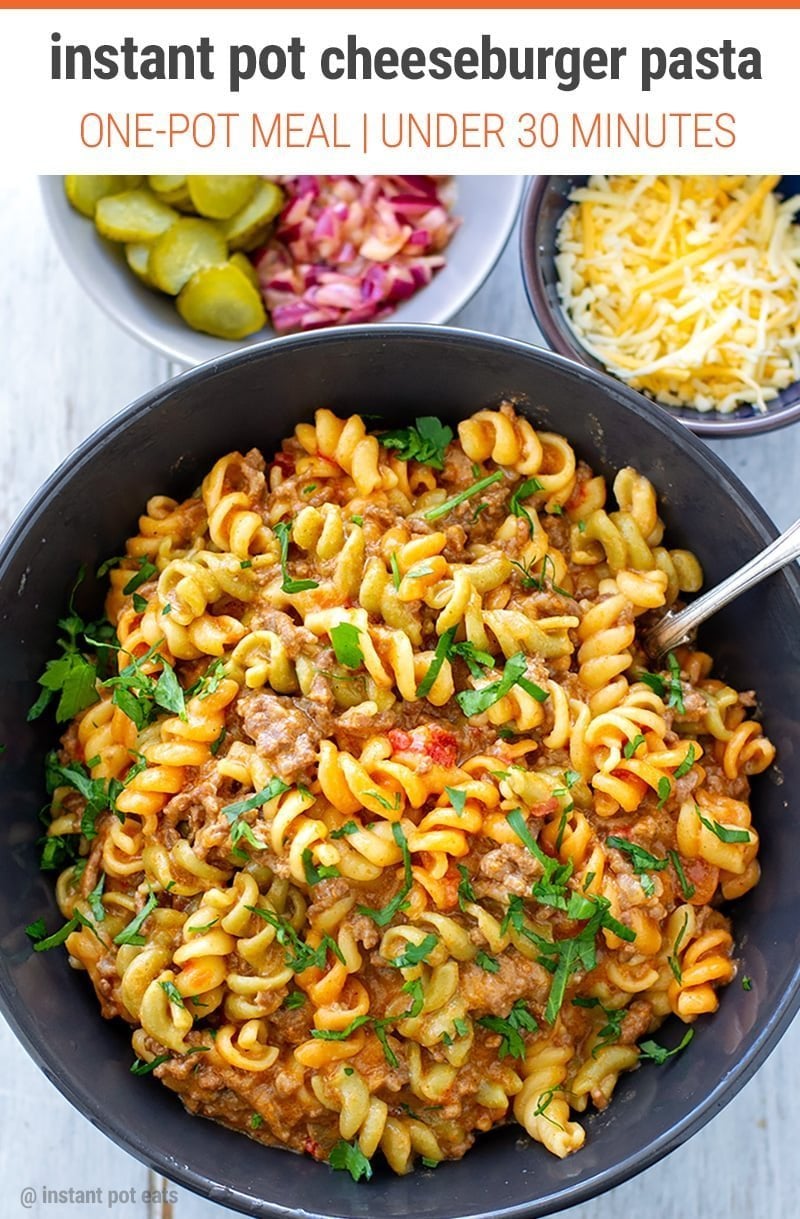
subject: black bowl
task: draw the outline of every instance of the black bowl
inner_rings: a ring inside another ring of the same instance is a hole
[[[605,371],[604,366],[585,349],[567,322],[558,294],[558,278],[555,265],[557,227],[573,189],[586,183],[586,176],[567,175],[563,176],[537,176],[531,180],[522,206],[520,226],[520,251],[525,289],[535,319],[547,343],[553,350],[590,368]],[[725,415],[662,405],[641,394],[645,410],[668,412],[698,435],[722,437],[766,432],[780,428],[800,419],[800,380],[784,389],[763,413],[746,404]],[[800,192],[800,176],[784,176],[777,188],[781,196],[788,197]]]
[[[43,800],[42,761],[56,734],[52,721],[25,722],[44,663],[54,652],[57,623],[80,565],[92,572],[132,532],[145,498],[157,492],[187,495],[217,456],[234,447],[272,449],[320,404],[345,413],[363,409],[397,423],[433,412],[452,422],[505,395],[523,396],[535,422],[568,435],[581,456],[606,475],[631,462],[656,483],[671,544],[696,549],[710,582],[719,580],[765,545],[775,530],[750,494],[716,456],[664,412],[654,412],[620,383],[544,351],[507,340],[444,328],[372,326],[279,340],[199,367],[149,393],[90,437],[47,482],[11,531],[0,553],[0,672],[4,694],[0,783],[5,811],[0,838],[5,880],[0,891],[0,998],[11,1027],[50,1079],[78,1109],[122,1146],[173,1180],[254,1216],[415,1216],[431,1218],[539,1216],[586,1199],[658,1161],[711,1118],[739,1089],[779,1040],[800,1002],[800,921],[797,917],[800,818],[787,816],[786,795],[800,786],[800,630],[800,580],[788,569],[721,612],[704,635],[722,676],[741,688],[757,687],[765,709],[764,725],[778,747],[782,785],[764,775],[755,780],[753,799],[762,840],[763,880],[736,908],[735,929],[742,970],[753,979],[749,993],[735,983],[724,992],[718,1014],[699,1021],[692,1045],[662,1067],[647,1065],[621,1080],[609,1110],[589,1117],[587,1146],[574,1157],[558,1161],[512,1126],[483,1137],[462,1162],[400,1178],[379,1170],[371,1184],[354,1185],[347,1175],[260,1145],[184,1112],[177,1098],[152,1079],[132,1076],[129,1031],[120,1023],[102,1021],[87,977],[69,970],[64,952],[33,953],[23,927],[43,915],[49,928],[60,925],[50,874],[39,874],[35,846]],[[100,586],[89,580],[81,590],[78,609],[88,615],[100,610]],[[670,1045],[678,1039],[678,1028],[664,1031]]]

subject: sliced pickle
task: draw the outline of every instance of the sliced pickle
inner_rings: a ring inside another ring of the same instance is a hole
[[[261,181],[254,192],[253,196],[245,206],[221,225],[224,236],[232,250],[251,250],[264,242],[268,226],[281,210],[284,202],[283,192],[275,183]]]
[[[151,190],[164,202],[172,206],[186,209],[193,210],[189,193],[186,176],[162,175],[150,175],[148,179],[148,184]]]
[[[221,266],[210,267],[197,271],[183,288],[177,298],[177,308],[180,315],[192,328],[227,340],[240,340],[261,329],[266,323],[266,314],[261,297],[241,269],[229,262]]]
[[[102,198],[98,203],[95,215],[95,222],[100,233],[111,240],[119,242],[132,243],[152,240],[168,229],[178,218],[178,212],[160,200],[148,188],[138,188]]]
[[[195,208],[200,215],[213,219],[224,220],[231,217],[245,206],[253,194],[259,180],[256,175],[209,175],[207,176],[189,176],[187,180],[190,196]]]
[[[136,242],[125,244],[125,255],[128,266],[138,278],[150,287],[155,287],[148,271],[148,263],[153,244],[146,242]]]
[[[229,261],[233,265],[239,268],[246,276],[256,289],[260,292],[260,281],[256,270],[253,264],[245,253],[239,251],[232,254]]]
[[[70,204],[85,216],[94,219],[97,204],[101,198],[127,189],[126,177],[114,175],[66,175],[64,179],[65,193]]]
[[[228,255],[227,244],[219,229],[213,222],[193,217],[186,217],[178,220],[153,243],[148,264],[148,273],[153,283],[165,293],[177,295],[194,273],[200,269],[225,263]]]

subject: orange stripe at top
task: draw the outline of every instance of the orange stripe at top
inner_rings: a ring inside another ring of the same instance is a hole
[[[283,0],[279,3],[265,3],[261,0],[236,0],[230,5],[224,5],[218,0],[171,0],[165,3],[154,0],[79,0],[78,4],[65,0],[44,0],[40,3],[5,3],[0,0],[0,9],[28,9],[71,10],[79,9],[136,10],[204,9],[321,10],[363,9],[368,10],[417,10],[440,9],[469,10],[486,9],[486,0],[414,0],[394,0],[390,3],[379,4],[371,0],[315,0]],[[644,3],[639,0],[582,0],[573,4],[568,2],[555,3],[545,0],[504,0],[498,10],[581,10],[614,9],[643,10],[748,9],[753,11],[794,10],[800,8],[800,0],[772,0],[767,6],[757,6],[749,0],[678,0],[671,3]]]

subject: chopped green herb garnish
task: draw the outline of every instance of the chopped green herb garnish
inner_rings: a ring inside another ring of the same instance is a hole
[[[399,589],[402,579],[396,552],[393,551],[390,557],[390,563],[392,575],[392,580],[395,590]]]
[[[291,579],[287,571],[288,551],[291,535],[291,522],[285,521],[278,521],[272,528],[279,541],[280,547],[280,561],[282,576],[282,591],[289,595],[317,588],[319,582],[309,579]]]
[[[496,974],[500,969],[500,965],[496,958],[492,957],[482,950],[479,950],[475,958],[475,962],[480,968],[489,973]]]
[[[443,633],[437,643],[433,658],[424,676],[416,689],[416,698],[426,698],[435,682],[445,660],[450,655],[457,628],[453,626]]]
[[[245,799],[226,806],[222,810],[229,822],[233,822],[244,813],[264,805],[289,790],[289,786],[277,777],[273,777],[265,788]]]
[[[535,531],[534,522],[528,510],[522,505],[521,501],[538,492],[544,490],[540,481],[534,477],[526,480],[517,487],[511,496],[509,502],[509,509],[512,514],[527,521],[532,538]]]
[[[695,893],[695,886],[688,882],[679,856],[675,850],[669,850],[668,856],[677,875],[684,898],[687,902]]]
[[[640,1058],[649,1059],[661,1066],[669,1058],[683,1050],[693,1038],[694,1028],[689,1028],[678,1046],[671,1050],[668,1050],[654,1041],[649,1040],[639,1044]]]
[[[352,522],[358,526],[363,528],[363,516],[356,514],[351,517]]]
[[[338,839],[351,834],[358,832],[359,827],[354,820],[348,820],[339,828],[330,832],[329,838],[334,839]]]
[[[306,882],[311,888],[324,880],[338,877],[340,873],[337,867],[325,865],[318,865],[314,862],[310,848],[305,848],[302,853],[302,860]]]
[[[670,677],[668,685],[668,699],[667,706],[675,708],[681,714],[685,714],[685,708],[682,689],[680,664],[674,654],[670,652],[667,657],[668,666],[670,671]]]
[[[466,664],[472,676],[478,678],[483,675],[482,669],[492,667],[495,662],[494,657],[489,653],[481,650],[468,640],[453,644],[450,650],[450,655],[461,658]]]
[[[135,573],[122,589],[123,595],[128,595],[132,594],[142,585],[150,580],[154,576],[158,574],[158,568],[145,557],[136,560],[139,564],[139,571]]]
[[[426,935],[419,944],[409,943],[402,953],[388,961],[388,964],[398,968],[404,968],[416,966],[425,960],[438,944],[438,937],[431,933]]]
[[[471,881],[469,870],[465,865],[461,864],[456,865],[462,878],[458,886],[458,903],[461,910],[464,911],[466,902],[475,903],[477,899]]]
[[[171,1055],[167,1053],[154,1057],[150,1062],[144,1061],[137,1057],[134,1061],[130,1068],[130,1072],[138,1076],[144,1076],[154,1071],[157,1067],[170,1060]]]
[[[300,991],[294,990],[289,993],[284,1000],[283,1007],[289,1010],[295,1010],[305,1005],[306,1000],[306,996]]]
[[[422,515],[425,520],[434,520],[446,515],[465,501],[503,479],[503,472],[499,470],[481,479],[464,490],[441,504],[425,511]]]
[[[626,743],[623,750],[623,754],[626,759],[630,759],[641,745],[645,743],[645,736],[640,733]]]
[[[450,787],[446,786],[444,790],[451,803],[454,810],[459,817],[463,815],[467,797],[467,793]]]
[[[159,985],[164,991],[170,1002],[181,1008],[185,1008],[184,1000],[173,981],[160,981]]]
[[[467,690],[459,692],[456,696],[458,704],[466,716],[474,716],[482,713],[501,700],[517,684],[538,702],[544,702],[548,697],[548,693],[526,678],[527,658],[523,652],[518,652],[506,661],[502,677],[477,690]]]
[[[674,772],[675,779],[682,777],[689,772],[695,760],[696,752],[694,744],[690,742],[684,761],[678,766]]]
[[[668,776],[662,776],[659,780],[657,790],[659,799],[657,804],[657,808],[662,808],[670,796],[672,789],[672,785]]]
[[[258,1113],[253,1113],[250,1118],[249,1124],[252,1130],[257,1130],[263,1125],[263,1117]]]
[[[395,821],[392,825],[392,833],[395,841],[401,850],[404,868],[404,882],[400,889],[384,908],[379,910],[359,905],[357,908],[360,913],[364,914],[380,926],[387,926],[398,912],[407,908],[408,904],[405,900],[413,885],[413,877],[410,852],[406,838],[399,823]]]
[[[423,417],[417,419],[414,425],[406,428],[392,430],[379,434],[379,441],[385,448],[396,448],[398,457],[402,460],[414,460],[438,470],[443,469],[445,450],[453,438],[453,430],[435,417]]]
[[[519,1059],[524,1059],[526,1051],[525,1043],[522,1035],[523,1031],[536,1032],[539,1026],[534,1016],[530,1013],[524,1000],[519,999],[514,1003],[508,1017],[485,1016],[478,1019],[476,1023],[492,1032],[499,1034],[502,1039],[498,1051],[500,1059],[508,1056]]]
[[[743,990],[749,992],[752,988],[752,981],[749,976],[746,975],[742,977],[741,984]]]
[[[103,922],[105,917],[105,909],[102,900],[102,896],[106,878],[105,873],[101,873],[100,878],[95,886],[87,896],[87,901],[92,912],[92,915],[96,923]]]
[[[142,596],[138,593],[134,593],[132,598],[134,611],[139,614],[145,613],[147,609],[148,603],[147,599]]]
[[[81,568],[69,598],[68,616],[58,622],[59,629],[65,633],[57,642],[62,654],[58,659],[49,661],[38,681],[42,691],[26,716],[29,722],[39,717],[54,697],[59,695],[55,716],[57,723],[64,723],[99,700],[96,689],[97,665],[85,656],[79,646],[78,639],[82,634],[85,639],[86,624],[74,609],[74,596],[85,575],[85,569]]]
[[[339,1030],[323,1029],[316,1029],[311,1030],[311,1037],[317,1039],[332,1041],[340,1041],[348,1039],[355,1031],[371,1020],[370,1016],[366,1014],[357,1016],[344,1028]]]
[[[672,954],[667,957],[667,961],[674,976],[679,985],[682,985],[682,973],[678,953],[688,925],[688,913],[686,913],[681,927],[676,937],[673,945]]]
[[[351,669],[360,668],[364,662],[364,657],[359,642],[360,628],[350,623],[342,622],[332,627],[330,631],[331,642],[338,662]]]
[[[114,939],[114,943],[118,945],[128,944],[142,947],[146,942],[146,938],[140,934],[141,927],[149,915],[157,905],[157,899],[154,893],[150,892],[149,896],[139,912],[134,918]]]
[[[336,1170],[348,1171],[354,1181],[358,1182],[363,1178],[367,1180],[371,1179],[373,1172],[370,1161],[361,1151],[356,1140],[352,1144],[342,1139],[331,1150],[328,1161],[331,1167]]]
[[[289,921],[278,915],[274,910],[247,905],[246,909],[264,920],[276,929],[276,940],[285,950],[285,964],[296,973],[300,973],[311,967],[321,969],[325,968],[329,951],[344,964],[344,957],[336,942],[328,935],[324,935],[318,947],[313,948],[301,939]]]
[[[714,819],[710,820],[702,815],[697,804],[695,804],[695,811],[702,824],[721,841],[726,844],[737,843],[749,843],[751,839],[749,831],[745,829],[731,829],[723,825]]]

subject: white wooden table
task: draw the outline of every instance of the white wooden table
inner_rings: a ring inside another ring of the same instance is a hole
[[[0,413],[4,441],[0,449],[0,535],[9,526],[36,488],[72,448],[114,412],[177,370],[124,334],[88,298],[63,265],[47,230],[34,179],[4,187],[0,221],[0,247],[3,251],[0,329],[3,350]],[[754,1079],[713,1123],[661,1164],[601,1198],[564,1213],[571,1219],[615,1219],[621,1212],[670,1219],[791,1219],[800,1214],[800,1161],[795,1140],[800,1123],[800,1020]],[[144,1192],[163,1184],[76,1113],[26,1056],[4,1023],[0,1021],[0,1212],[2,1219],[111,1215],[134,1219],[216,1219],[233,1213],[173,1187],[173,1205],[144,1201]],[[714,446],[749,486],[781,528],[789,524],[795,510],[800,459],[800,425],[767,436],[717,442]],[[537,342],[518,271],[516,240],[512,241],[485,287],[455,321],[463,325]],[[97,1204],[69,1200],[69,1190],[102,1190]]]

